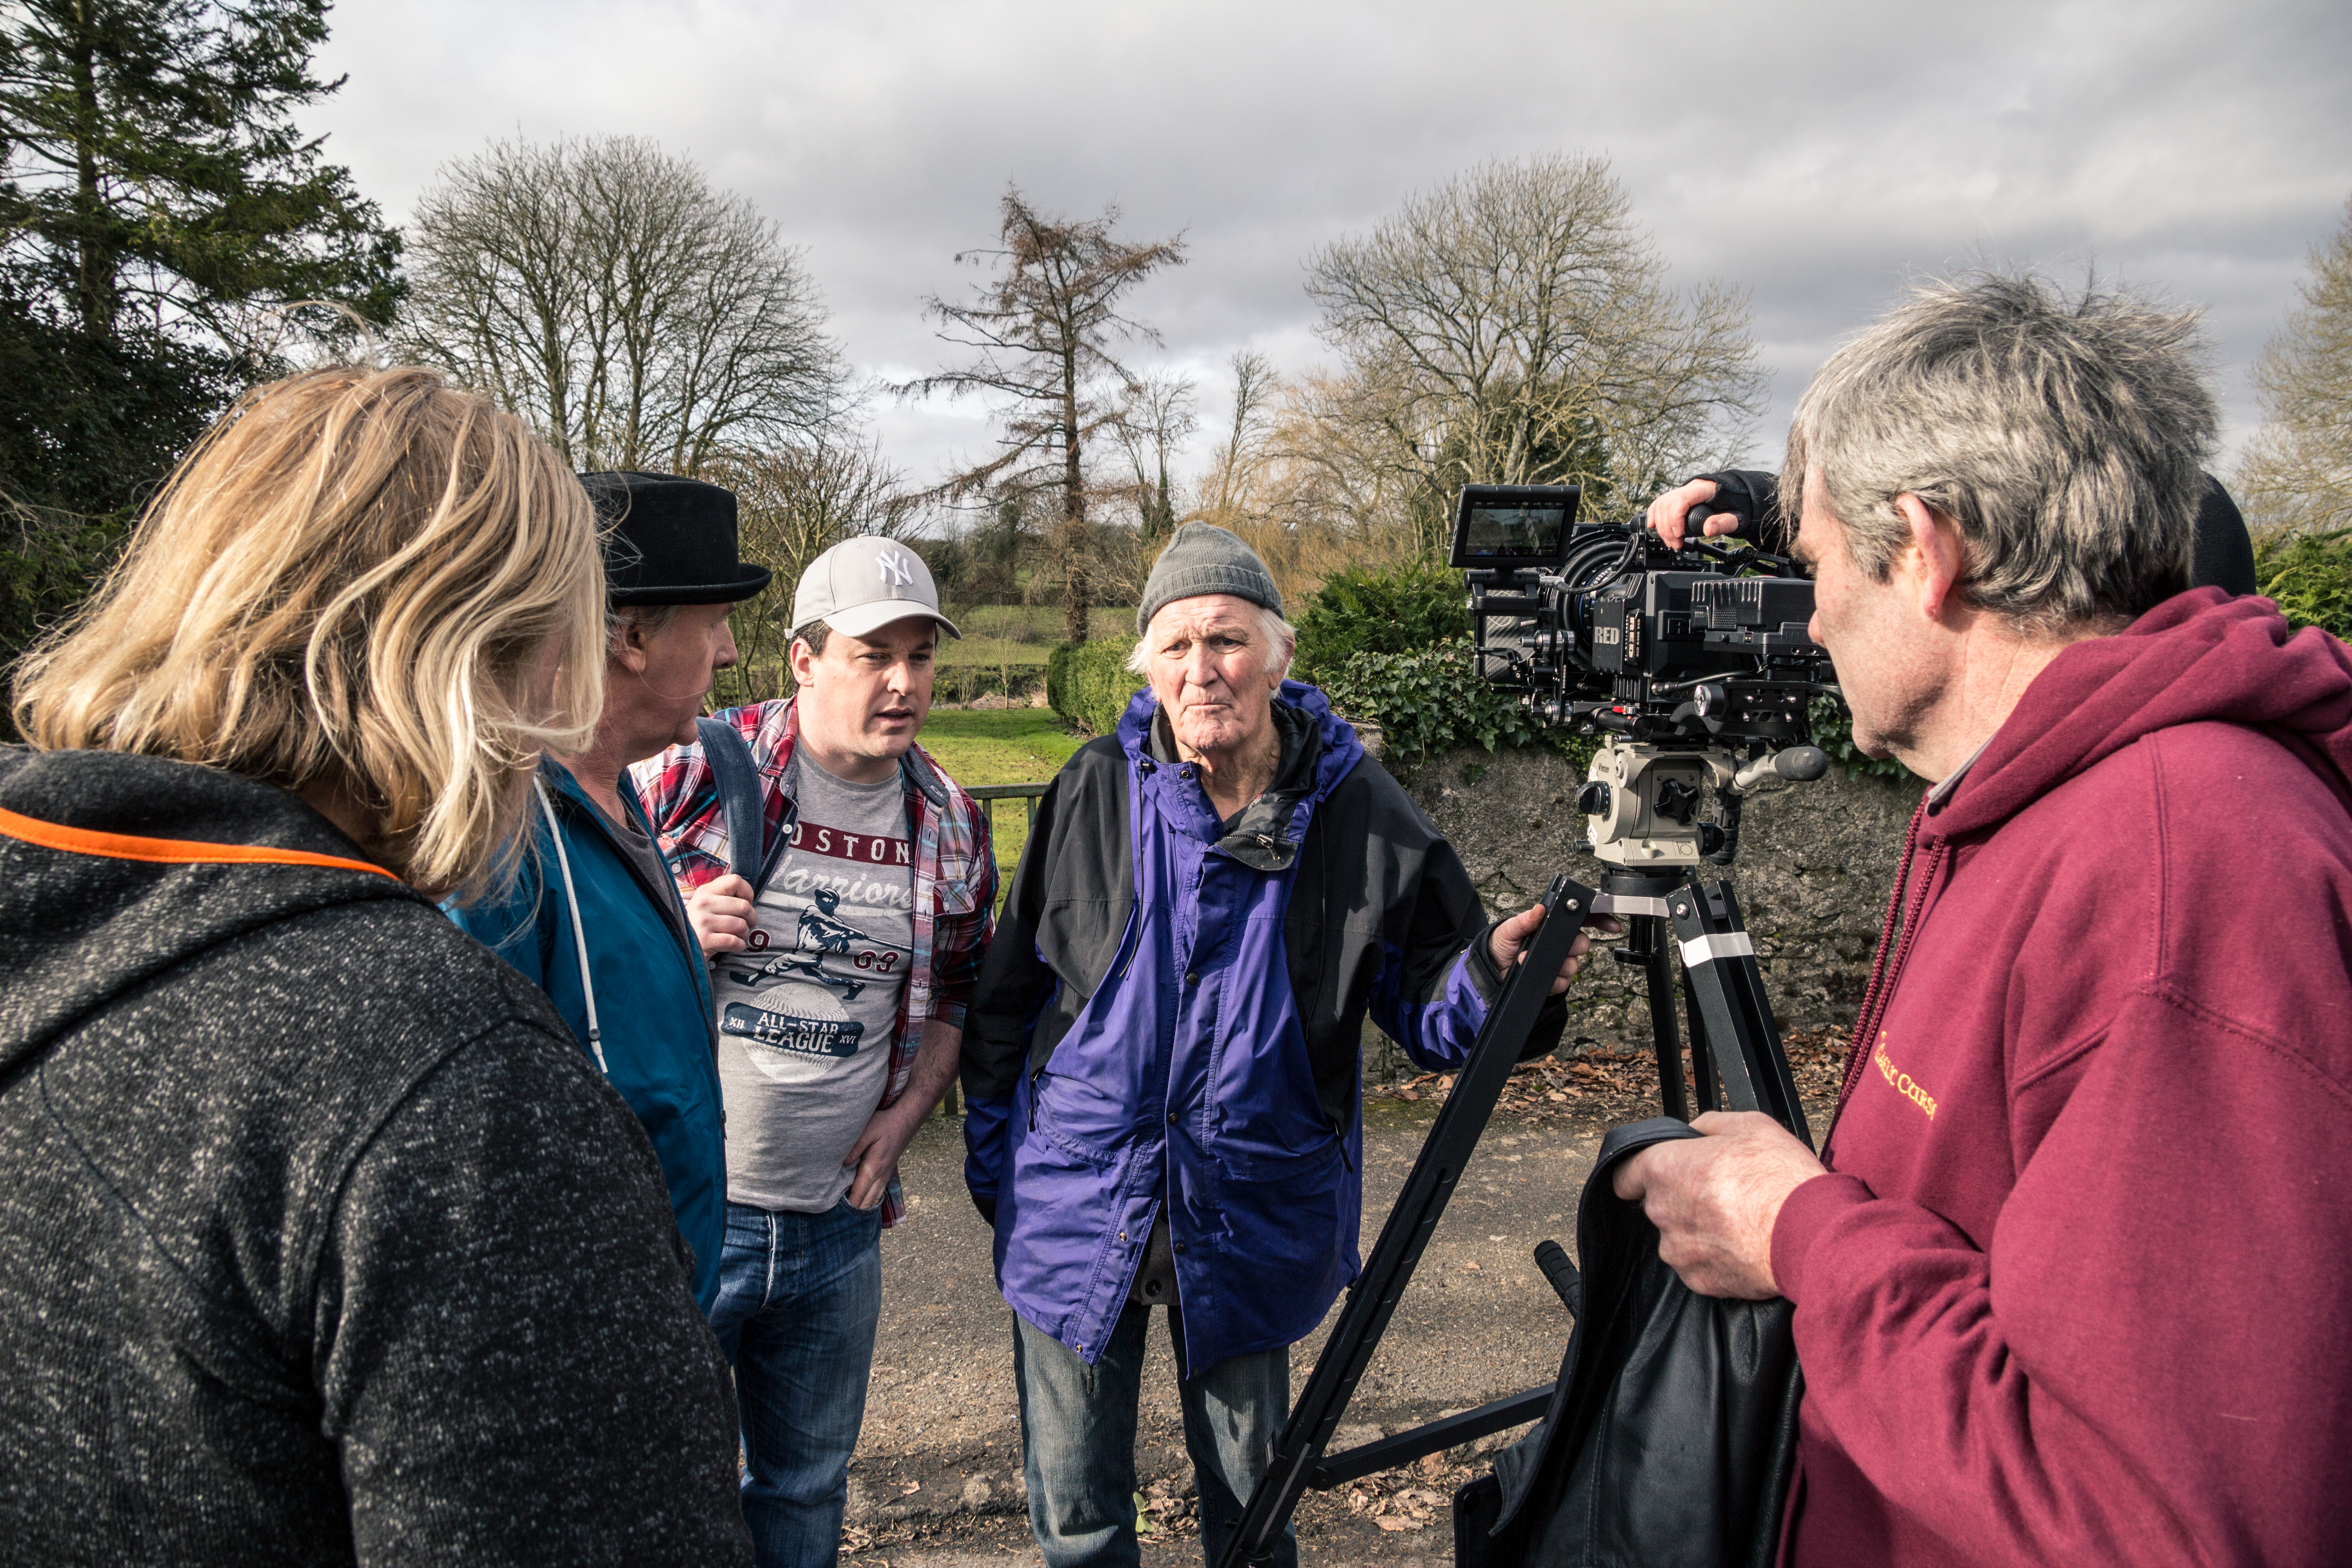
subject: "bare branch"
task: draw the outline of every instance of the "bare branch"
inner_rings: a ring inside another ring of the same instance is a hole
[[[542,144],[504,142],[447,165],[420,205],[412,233],[412,312],[404,326],[404,347],[522,413],[576,467],[698,470],[724,448],[789,445],[830,432],[850,406],[848,369],[824,329],[824,310],[799,255],[743,196],[714,191],[698,168],[640,138],[607,137]]]
[[[1318,384],[1294,405],[1288,427],[1295,450],[1318,449],[1309,461],[1359,504],[1402,505],[1432,547],[1462,482],[1581,483],[1597,505],[1622,504],[1719,460],[1740,444],[1759,406],[1764,379],[1755,368],[1744,297],[1710,286],[1685,299],[1664,286],[1664,268],[1603,159],[1563,155],[1484,165],[1411,200],[1367,236],[1328,245],[1310,258],[1308,290],[1324,310],[1319,333],[1346,357],[1345,384]]]
[[[1144,386],[1111,353],[1118,342],[1159,342],[1156,331],[1120,311],[1122,296],[1154,271],[1184,261],[1182,237],[1135,244],[1115,238],[1116,205],[1092,219],[1065,220],[1040,214],[1013,188],[1001,202],[1001,248],[959,254],[958,258],[992,258],[997,269],[963,304],[930,297],[925,311],[940,324],[942,339],[979,352],[971,363],[898,385],[901,397],[981,395],[992,402],[1002,430],[996,457],[945,479],[930,494],[943,500],[962,500],[984,492],[1057,492],[1061,502],[1055,546],[1062,562],[1069,639],[1082,642],[1087,635],[1087,447],[1096,434],[1123,429]]]
[[[2256,527],[2291,532],[2312,531],[2352,524],[2352,201],[2347,201],[2345,224],[2312,252],[2309,277],[2298,284],[2299,300],[2252,372],[2264,418],[2241,461],[2235,479]]]
[[[769,565],[775,574],[772,587],[757,599],[737,606],[730,618],[747,695],[756,700],[790,695],[789,678],[780,674],[792,631],[790,618],[796,584],[811,561],[844,539],[864,534],[904,539],[919,526],[924,508],[901,472],[887,462],[872,442],[820,441],[790,447],[761,449],[722,447],[711,452],[699,467],[699,475],[735,492],[739,508],[739,547],[743,558]]]

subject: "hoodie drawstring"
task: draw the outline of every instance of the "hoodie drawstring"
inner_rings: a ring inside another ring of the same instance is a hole
[[[1822,1140],[1824,1151],[1869,1058],[1869,1045],[1878,1030],[1920,922],[1927,896],[1948,846],[1940,837],[1933,843],[1915,879],[1913,873],[1919,835],[1927,809],[1924,795],[1907,827],[1898,868],[1874,955],[1873,971],[1851,1039],[1849,1058],[1829,1128]]]
[[[601,1033],[586,946],[573,879],[562,834],[541,777],[534,775],[533,787],[549,826],[557,858],[574,939],[576,961],[585,1002],[588,1045],[601,1070],[609,1079],[610,1070],[601,1046]]]

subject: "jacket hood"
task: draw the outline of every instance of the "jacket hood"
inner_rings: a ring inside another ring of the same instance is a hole
[[[2294,750],[2352,808],[2352,650],[2315,627],[2293,631],[2272,601],[2201,587],[2167,600],[2116,636],[2088,639],[2067,647],[2037,677],[1948,802],[1928,820],[1929,832],[1953,838],[1997,825],[2066,780],[2157,731],[2202,721],[2228,722],[2262,730]]]
[[[1283,743],[1276,775],[1265,792],[1228,822],[1221,823],[1203,793],[1192,784],[1177,793],[1147,785],[1145,793],[1181,831],[1215,841],[1221,850],[1261,870],[1280,871],[1291,867],[1313,812],[1361,758],[1362,748],[1351,726],[1333,713],[1320,691],[1300,681],[1285,680],[1273,703],[1272,718]],[[1118,726],[1118,739],[1132,765],[1148,776],[1157,763],[1173,765],[1178,760],[1171,745],[1164,747],[1155,721],[1160,707],[1148,688],[1134,698]],[[1190,779],[1192,769],[1180,768],[1181,776]]]
[[[299,913],[368,899],[422,900],[397,879],[372,865],[327,820],[286,791],[213,769],[151,757],[84,751],[38,752],[0,746],[0,1081],[84,1016],[223,941]]]

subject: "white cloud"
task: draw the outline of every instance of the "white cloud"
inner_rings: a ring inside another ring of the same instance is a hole
[[[941,361],[919,302],[979,276],[950,258],[992,240],[995,202],[1010,181],[1045,208],[1087,214],[1117,200],[1136,237],[1186,231],[1192,260],[1139,290],[1135,306],[1165,334],[1164,359],[1202,370],[1205,425],[1220,420],[1213,370],[1234,347],[1257,345],[1295,368],[1317,354],[1300,268],[1316,245],[1371,224],[1405,196],[1484,159],[1562,150],[1606,152],[1682,280],[1717,278],[1751,291],[1759,345],[1775,375],[1768,442],[1826,349],[1882,310],[1908,276],[1983,260],[2103,270],[2209,309],[2233,441],[2253,417],[2243,371],[2288,303],[2307,247],[2338,222],[2352,182],[2352,8],[2292,4],[1690,4],[1603,7],[1462,0],[1446,6],[1349,4],[664,4],[344,0],[320,65],[351,81],[306,121],[397,219],[442,163],[500,136],[636,132],[700,159],[719,183],[751,195],[806,251],[849,352],[870,374],[903,377]],[[927,475],[989,438],[971,409],[883,402],[876,423],[894,459]]]

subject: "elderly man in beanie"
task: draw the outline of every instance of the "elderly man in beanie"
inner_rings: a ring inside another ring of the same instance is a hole
[[[592,748],[583,755],[541,760],[530,844],[512,886],[486,904],[451,907],[452,918],[540,985],[642,1123],[660,1161],[681,1235],[693,1253],[695,1294],[707,1316],[716,1300],[725,1215],[726,1172],[711,1005],[704,957],[624,769],[690,735],[716,671],[737,661],[727,617],[734,604],[763,590],[771,572],[738,561],[737,498],[719,486],[657,473],[598,472],[582,478],[610,525],[605,703]]]
[[[714,967],[720,1073],[729,1114],[727,1235],[714,1330],[734,1369],[747,1452],[742,1500],[761,1568],[834,1563],[845,1514],[847,1467],[861,1425],[881,1300],[878,1232],[901,1217],[896,1161],[954,1075],[966,1011],[988,940],[997,883],[986,818],[914,742],[930,706],[938,637],[955,635],[920,556],[896,541],[858,537],[834,546],[807,568],[795,592],[790,658],[797,696],[724,711],[704,725],[701,738],[637,767],[633,774]]]
[[[1062,770],[1039,808],[964,1035],[968,1187],[993,1230],[998,1281],[1014,1313],[1014,1344],[1031,1522],[1049,1568],[1136,1563],[1133,1438],[1150,1308],[1167,1306],[1208,1560],[1215,1563],[1265,1466],[1288,1406],[1287,1346],[1311,1331],[1360,1268],[1360,1026],[1365,1013],[1431,1069],[1459,1065],[1541,915],[1535,910],[1491,922],[1454,852],[1314,688],[1285,679],[1295,640],[1275,584],[1257,555],[1228,531],[1195,522],[1181,527],[1149,576],[1131,668],[1148,679],[1114,734],[1090,742]],[[1561,971],[1529,1054],[1557,1044],[1573,955]]]

